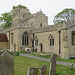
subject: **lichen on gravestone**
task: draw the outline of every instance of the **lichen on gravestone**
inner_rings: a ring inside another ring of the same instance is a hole
[[[8,50],[5,50],[1,52],[0,55],[0,75],[14,75],[14,61],[13,57]]]
[[[46,75],[47,70],[47,66],[46,65],[42,65],[40,69],[40,75]]]

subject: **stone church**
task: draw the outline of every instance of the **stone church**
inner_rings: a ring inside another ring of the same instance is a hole
[[[68,58],[67,59],[71,57],[74,57],[75,55],[75,22],[74,20],[70,21],[69,21],[66,23],[61,24],[57,25],[48,25],[48,18],[42,11],[36,12],[38,13],[31,14],[28,8],[20,8],[19,5],[16,9],[12,10],[12,26],[8,28],[1,31],[0,32],[1,35],[3,33],[7,35],[8,40],[9,44],[8,43],[9,49],[14,50],[14,46],[12,45],[16,44],[17,46],[16,45],[16,50],[21,51],[26,49],[27,47],[30,51],[31,50],[39,52],[46,52],[57,53],[55,54],[60,55],[60,57],[64,58]]]

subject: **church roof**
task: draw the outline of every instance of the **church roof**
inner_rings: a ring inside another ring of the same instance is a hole
[[[7,35],[5,34],[0,34],[0,42],[8,42]]]

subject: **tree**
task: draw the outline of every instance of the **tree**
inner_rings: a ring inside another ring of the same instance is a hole
[[[1,13],[0,22],[1,28],[0,29],[4,29],[10,26],[11,26],[12,18],[12,13],[11,12],[7,12],[2,14]]]
[[[25,6],[20,5],[16,6],[13,6],[13,10],[17,8],[18,7],[26,9],[28,7]]]
[[[75,10],[70,8],[70,9],[67,8],[57,14],[56,16],[55,14],[54,21],[53,19],[54,24],[59,24],[60,23],[67,22],[69,20],[75,19]]]
[[[7,12],[2,14],[1,13],[0,22],[0,30],[4,29],[10,26],[11,26],[12,22],[12,12]],[[19,7],[21,8],[25,8],[26,10],[27,7],[20,5],[16,6],[13,6],[13,10]]]

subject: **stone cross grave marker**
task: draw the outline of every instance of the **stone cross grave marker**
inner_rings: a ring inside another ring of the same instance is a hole
[[[18,46],[14,43],[13,47],[14,45],[14,55],[16,55],[16,46]]]
[[[53,75],[56,74],[56,55],[54,54],[51,55],[50,64],[50,68],[49,75]]]
[[[5,50],[1,52],[0,55],[0,75],[14,75],[14,61],[13,57],[8,50]]]
[[[47,70],[47,66],[46,65],[42,65],[40,69],[40,75],[46,75]]]
[[[27,75],[38,75],[38,69],[40,68],[29,68],[28,71]]]

